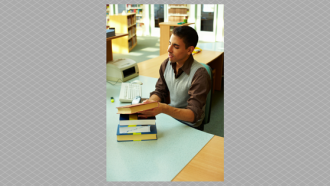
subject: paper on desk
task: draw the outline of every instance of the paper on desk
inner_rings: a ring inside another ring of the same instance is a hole
[[[135,127],[119,127],[119,131],[121,134],[128,133],[137,133],[146,132],[150,132],[150,126],[137,126]]]

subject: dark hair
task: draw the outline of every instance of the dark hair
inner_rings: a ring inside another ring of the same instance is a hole
[[[193,46],[196,47],[198,40],[198,35],[196,31],[196,30],[189,26],[179,26],[181,27],[177,27],[173,30],[173,34],[177,36],[182,39],[185,44],[185,45],[186,50],[189,46]]]

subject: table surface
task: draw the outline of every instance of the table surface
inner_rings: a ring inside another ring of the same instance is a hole
[[[196,24],[194,23],[187,23],[179,25],[178,22],[162,22],[158,24],[161,26],[165,26],[163,25],[168,26],[185,26],[193,24]]]
[[[115,36],[110,37],[106,38],[106,63],[108,63],[108,62],[113,60],[112,47],[112,39],[114,39],[125,36],[128,36],[128,33],[115,33]]]
[[[138,63],[139,71],[139,75],[150,77],[159,78],[159,69],[162,62],[167,58],[168,58],[168,54],[163,54],[155,58],[147,60],[143,62]],[[193,56],[195,60],[201,63],[207,64],[211,61],[220,56],[223,52],[215,51],[202,50],[202,51],[194,55]]]
[[[115,36],[113,36],[106,38],[107,41],[113,39],[121,37],[126,36],[129,34],[127,33],[115,33]]]
[[[181,171],[172,181],[224,181],[224,137],[214,136],[204,147]],[[156,78],[159,78],[159,71],[160,65],[168,56],[168,54],[164,54],[155,58],[138,63],[139,71],[139,75]],[[203,50],[201,52],[194,55],[194,59],[199,62],[207,64],[211,61],[220,56],[223,52]]]
[[[224,137],[214,136],[203,148],[181,171],[172,181],[224,181]]]
[[[222,147],[215,144],[213,148],[210,140],[214,139],[214,135],[197,130],[184,124],[165,114],[160,114],[156,116],[157,130],[158,139],[149,141],[139,142],[117,142],[116,137],[116,131],[119,118],[116,107],[124,105],[128,103],[120,103],[119,98],[121,83],[117,83],[114,85],[107,83],[107,107],[106,111],[107,115],[107,150],[106,154],[107,160],[107,181],[170,181],[174,178],[178,180],[194,180],[185,175],[179,176],[181,173],[185,173],[185,169],[189,168],[188,164],[200,151],[210,149],[204,153],[209,156],[209,161],[214,162],[218,161],[219,157],[215,155],[214,151]],[[139,76],[127,81],[131,82],[135,80],[139,80],[143,82],[142,89],[142,97],[147,97],[154,89],[157,79],[143,76]],[[191,171],[190,176],[194,177],[195,171]],[[114,97],[114,103],[110,101],[109,97]],[[208,166],[207,169],[212,172],[212,167]],[[210,158],[209,153],[213,154]],[[214,177],[220,177],[219,174]],[[199,174],[202,172],[198,170]],[[208,179],[209,181],[215,179]]]

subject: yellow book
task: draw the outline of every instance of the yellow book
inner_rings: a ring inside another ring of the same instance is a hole
[[[192,56],[193,55],[202,51],[202,49],[198,47],[195,47],[194,51],[192,52]]]
[[[117,113],[120,114],[131,114],[146,110],[152,109],[158,107],[159,105],[159,103],[157,102],[150,102],[148,103],[142,103],[130,105],[119,107],[117,107],[118,111]]]

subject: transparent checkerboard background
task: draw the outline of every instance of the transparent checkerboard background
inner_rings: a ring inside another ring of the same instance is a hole
[[[1,29],[0,40],[1,65],[0,72],[0,109],[0,181],[2,185],[107,185],[106,179],[105,102],[106,98],[105,81],[105,4],[119,2],[46,1],[6,1],[1,3],[0,10]],[[226,44],[225,67],[225,182],[220,184],[233,185],[329,185],[329,163],[328,157],[329,147],[329,55],[329,1],[226,1],[225,6],[225,38]],[[116,182],[117,185],[219,185],[214,182],[190,183],[186,182],[176,183],[160,183]],[[201,3],[196,1],[182,2],[167,1],[167,3]],[[204,4],[211,3],[224,3],[213,1],[203,1]],[[165,3],[151,1],[142,3]]]

